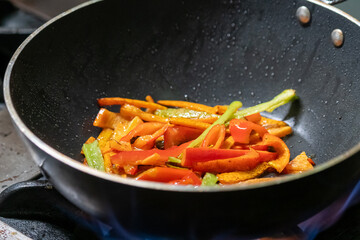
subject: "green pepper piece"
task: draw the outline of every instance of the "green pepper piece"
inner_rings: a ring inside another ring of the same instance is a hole
[[[219,115],[207,113],[207,112],[192,110],[193,109],[177,108],[167,108],[169,109],[161,110],[159,109],[154,112],[154,114],[165,118],[175,117],[186,118],[198,118],[203,119],[217,117],[218,119]]]
[[[231,103],[224,114],[219,117],[221,118],[218,119],[209,127],[197,138],[190,143],[187,148],[190,148],[197,147],[204,139],[213,126],[217,125],[218,124],[224,124],[224,123],[232,118],[234,113],[236,112],[236,110],[242,106],[242,103],[239,101],[235,101]]]
[[[105,171],[104,166],[104,160],[100,149],[99,144],[97,140],[96,139],[93,143],[85,144],[83,145],[82,149],[86,158],[88,165],[91,167],[101,171]]]
[[[177,158],[173,157],[169,157],[167,162],[171,163],[180,164],[181,164],[181,160]]]
[[[278,107],[279,107],[295,99],[296,97],[296,91],[292,89],[286,89],[281,93],[276,96],[271,100],[267,102],[256,105],[242,110],[240,110],[234,113],[234,118],[240,119],[240,118],[260,112],[265,111],[271,112]]]
[[[215,186],[218,180],[217,176],[214,174],[207,172],[204,176],[202,180],[202,182],[201,186]]]

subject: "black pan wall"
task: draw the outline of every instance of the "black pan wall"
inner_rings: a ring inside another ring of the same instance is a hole
[[[11,94],[16,109],[27,126],[46,143],[69,156],[80,159],[79,151],[83,142],[91,135],[95,136],[100,131],[91,125],[98,110],[96,98],[108,96],[117,96],[143,99],[149,93],[156,99],[176,99],[194,101],[209,104],[228,104],[234,100],[242,100],[245,107],[269,100],[286,88],[295,88],[301,99],[274,112],[275,118],[285,120],[294,127],[295,134],[286,140],[294,156],[304,150],[309,154],[314,154],[316,163],[324,162],[358,143],[360,130],[359,101],[360,51],[360,31],[359,26],[330,11],[303,1],[202,1],[131,0],[125,1],[106,1],[97,3],[59,20],[44,30],[29,43],[16,62],[11,77]],[[309,5],[313,20],[306,26],[300,26],[294,14],[300,5]],[[335,49],[330,39],[331,31],[336,28],[342,29],[345,35],[344,46]]]

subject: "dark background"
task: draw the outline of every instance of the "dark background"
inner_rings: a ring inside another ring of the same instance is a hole
[[[44,5],[51,6],[47,11],[42,8],[42,12],[37,12],[31,7],[24,5],[24,1],[14,1],[0,0],[0,87],[2,90],[2,81],[7,63],[19,44],[33,31],[48,19],[69,8],[83,1],[79,0],[75,1],[55,0],[32,1],[28,0],[27,2],[36,6]],[[346,211],[346,212],[339,222],[325,232],[320,234],[316,239],[360,239],[360,204],[357,204]],[[360,0],[348,0],[336,5],[336,7],[346,12],[356,18],[360,20]],[[1,89],[0,94],[0,104],[3,104],[3,93]],[[17,8],[12,7],[12,2],[16,2],[16,6],[25,10],[17,10]],[[62,5],[57,6],[59,3]]]

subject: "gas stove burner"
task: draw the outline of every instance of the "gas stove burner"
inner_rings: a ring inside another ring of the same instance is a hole
[[[48,181],[44,180],[38,180],[36,181],[28,181],[15,184],[8,188],[0,194],[0,222],[6,223],[0,226],[3,228],[7,226],[7,230],[15,229],[25,236],[35,239],[51,240],[56,239],[145,239],[158,239],[163,236],[154,236],[143,233],[132,233],[118,223],[106,223],[84,212],[69,202],[58,193]],[[300,224],[277,233],[273,233],[270,237],[248,236],[239,236],[236,230],[213,234],[197,232],[195,228],[192,232],[191,236],[184,236],[188,239],[197,239],[207,236],[212,239],[231,239],[250,240],[254,239],[263,240],[287,239],[310,240],[314,239],[319,240],[331,239],[335,234],[342,240],[341,236],[359,236],[360,232],[360,205],[352,206],[358,202],[360,195],[360,181],[352,192],[341,197],[335,202],[321,212]],[[350,218],[352,222],[352,227],[345,228],[347,231],[338,228],[339,225],[346,225]],[[339,217],[344,213],[347,208],[351,208],[351,215],[350,211],[346,211],[345,215],[339,222],[335,224]],[[331,227],[334,223],[336,227]]]

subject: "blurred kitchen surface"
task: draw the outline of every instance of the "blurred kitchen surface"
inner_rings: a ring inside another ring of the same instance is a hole
[[[88,0],[10,0],[14,5],[23,10],[38,16],[42,18],[43,19],[48,20],[62,12],[63,12],[75,6],[87,1]]]
[[[87,1],[89,0],[8,0],[16,6],[23,10],[27,11],[40,17],[43,19],[47,20],[72,7]],[[346,0],[335,5],[335,6],[340,9],[358,19],[360,19],[360,0]]]

